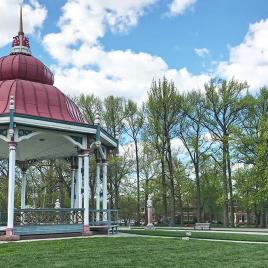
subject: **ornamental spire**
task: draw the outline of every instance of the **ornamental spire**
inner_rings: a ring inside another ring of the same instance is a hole
[[[20,14],[19,27],[19,31],[17,36],[13,37],[12,47],[11,54],[22,54],[31,55],[29,40],[28,38],[24,36],[23,25],[23,16],[22,9],[22,5],[21,3],[20,10]]]
[[[24,36],[23,28],[23,24],[22,11],[22,5],[20,5],[20,19],[19,30],[18,35],[21,36],[19,35]]]

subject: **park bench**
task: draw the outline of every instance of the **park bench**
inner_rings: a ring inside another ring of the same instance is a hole
[[[195,223],[194,229],[197,230],[210,230],[210,223]]]

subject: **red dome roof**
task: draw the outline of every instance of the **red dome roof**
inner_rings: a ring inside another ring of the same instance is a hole
[[[51,119],[72,122],[80,123],[84,123],[83,117],[76,104],[62,93],[60,90],[53,86],[30,81],[15,79],[17,80],[8,80],[0,82],[0,114],[9,114],[9,104],[10,96],[14,96],[15,104],[15,113],[18,114],[31,116]]]
[[[60,90],[53,86],[54,80],[53,73],[41,61],[30,55],[26,55],[21,53],[16,53],[0,58],[0,114],[9,114],[9,101],[11,96],[14,96],[15,106],[15,113],[18,114],[55,120],[59,120],[68,122],[85,123],[82,115],[77,105],[60,91]]]
[[[53,85],[54,81],[54,77],[52,72],[40,61],[34,57],[29,55],[19,54],[10,55],[0,58],[0,81],[14,79],[21,79],[51,85]]]

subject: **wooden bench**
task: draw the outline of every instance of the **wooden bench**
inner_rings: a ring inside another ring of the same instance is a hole
[[[210,230],[210,223],[195,223],[194,229],[197,230]]]

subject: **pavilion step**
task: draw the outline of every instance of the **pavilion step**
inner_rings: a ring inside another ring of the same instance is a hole
[[[58,238],[71,237],[81,237],[82,235],[82,233],[78,232],[80,233],[67,233],[51,234],[44,234],[28,235],[21,235],[20,238],[21,240],[25,240],[40,239]]]

